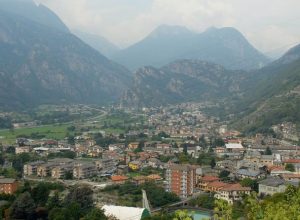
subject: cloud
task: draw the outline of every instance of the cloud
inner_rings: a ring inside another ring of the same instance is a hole
[[[156,27],[161,24],[183,25],[189,28],[200,32],[211,26],[221,27],[228,26],[233,26],[240,30],[255,46],[264,51],[267,51],[296,41],[300,41],[300,29],[298,28],[300,24],[300,16],[298,11],[300,7],[300,0],[243,0],[150,0],[36,0],[44,4],[56,12],[71,29],[79,29],[86,32],[101,35],[120,45],[129,45],[143,38]]]

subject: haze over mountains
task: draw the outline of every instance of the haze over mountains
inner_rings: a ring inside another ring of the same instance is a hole
[[[72,30],[73,34],[75,35],[90,46],[92,47],[104,55],[109,58],[115,55],[120,49],[115,45],[109,41],[105,38],[101,36],[90,34],[76,30]]]
[[[121,51],[113,57],[114,60],[133,70],[146,65],[158,67],[165,65],[175,60],[184,59],[198,59],[211,62],[222,65],[226,68],[231,69],[242,69],[246,70],[255,69],[262,67],[268,63],[269,59],[253,47],[240,32],[233,28],[211,28],[202,33],[196,33],[189,30],[184,27],[178,26],[161,25],[144,39],[137,43]]]
[[[25,106],[44,103],[96,103],[101,104],[117,100],[121,95],[123,91],[129,84],[131,73],[121,66],[111,61],[70,33],[55,27],[64,27],[63,23],[56,23],[56,26],[52,28],[53,20],[57,20],[55,15],[50,12],[48,17],[42,22],[43,24],[35,22],[35,15],[32,19],[28,19],[22,15],[0,10],[0,54],[1,58],[0,65],[1,80],[0,85],[1,91],[0,100],[1,106]],[[42,6],[36,7],[31,10],[44,10]]]
[[[70,32],[68,28],[61,20],[56,14],[42,4],[38,5],[37,5],[31,0],[0,0],[0,10],[7,12],[24,17],[24,18],[29,19],[40,24],[44,25],[48,27],[54,28],[60,31],[66,32]]]
[[[159,27],[143,40],[126,49],[120,51],[108,41],[88,34],[76,33],[81,39],[72,34],[63,22],[50,10],[44,6],[35,4],[31,1],[9,0],[0,0],[0,107],[5,108],[18,109],[41,104],[80,103],[95,104],[122,103],[130,107],[157,106],[192,101],[212,101],[221,105],[226,104],[226,114],[234,113],[239,116],[239,123],[247,124],[249,130],[261,123],[269,125],[273,123],[271,119],[300,121],[299,114],[300,104],[299,100],[300,72],[300,45],[294,47],[279,59],[271,63],[268,58],[253,47],[243,36],[240,32],[233,28],[212,28],[200,34],[191,31],[183,27],[163,25]],[[106,58],[103,54],[132,69],[138,68],[134,73],[117,63]]]

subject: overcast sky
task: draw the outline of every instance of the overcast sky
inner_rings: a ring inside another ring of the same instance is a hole
[[[194,31],[200,32],[212,26],[219,27],[231,26],[236,28],[242,32],[253,45],[264,52],[272,51],[278,49],[300,42],[300,0],[35,0],[44,4],[57,13],[70,29],[78,29],[85,32],[101,35],[105,37],[114,43],[122,47],[127,46],[143,38],[156,27],[161,24],[180,25],[185,26]]]

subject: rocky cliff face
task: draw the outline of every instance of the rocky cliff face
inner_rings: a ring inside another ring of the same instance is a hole
[[[152,67],[144,67],[137,70],[134,76],[134,82],[132,88],[126,91],[121,102],[126,105],[143,106],[163,105],[163,104],[184,102],[189,101],[201,101],[206,100],[221,99],[239,90],[238,82],[243,79],[245,73],[241,71],[230,71],[218,65],[203,61],[195,60],[183,60],[174,62],[159,69]]]
[[[14,106],[48,103],[74,102],[87,103],[104,103],[116,101],[128,86],[130,82],[131,73],[123,67],[109,60],[98,52],[87,45],[70,33],[60,31],[54,28],[37,23],[18,15],[2,11],[0,13],[0,69],[1,77],[6,80],[0,80],[0,90],[1,88],[5,91],[0,94],[0,102],[2,106]],[[8,94],[16,94],[15,98],[10,99]],[[10,87],[6,86],[9,81]]]

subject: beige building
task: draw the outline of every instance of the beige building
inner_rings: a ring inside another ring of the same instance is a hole
[[[233,202],[237,201],[241,201],[244,195],[250,195],[251,189],[250,187],[243,187],[239,184],[228,184],[226,185],[216,192],[215,196],[217,199],[221,199],[226,200],[229,204],[233,204]]]
[[[79,179],[84,179],[90,177],[91,177],[98,174],[98,171],[95,164],[91,163],[81,164],[83,163],[78,163],[77,165],[76,163],[73,169],[73,177]]]

